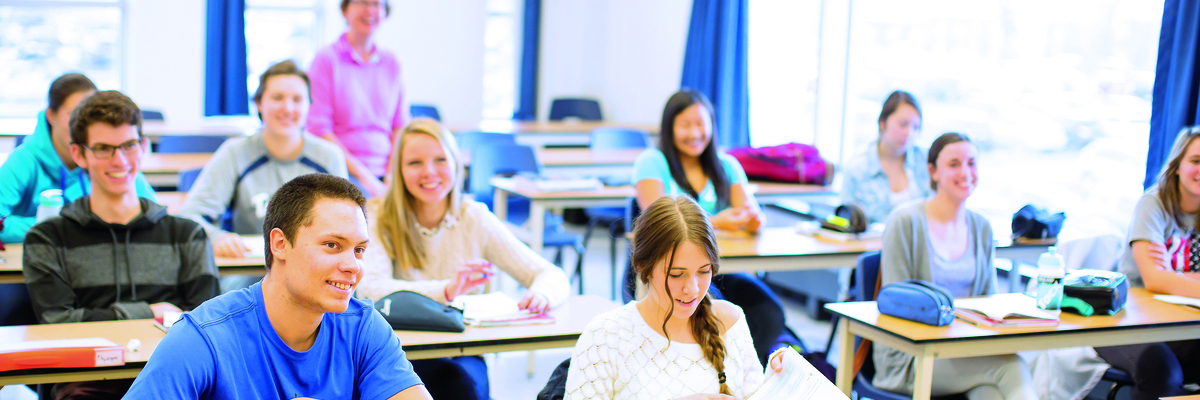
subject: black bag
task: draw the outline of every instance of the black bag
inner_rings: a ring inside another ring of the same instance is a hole
[[[1067,273],[1063,279],[1064,291],[1064,296],[1078,298],[1093,307],[1094,314],[1105,315],[1111,315],[1121,310],[1127,301],[1128,281],[1125,275],[1119,272],[1085,269],[1079,269]]]
[[[1056,238],[1061,230],[1065,218],[1065,213],[1061,212],[1055,214],[1051,214],[1044,210],[1036,207],[1031,204],[1027,204],[1015,213],[1012,220],[1012,232],[1014,237],[1021,237],[1029,239],[1045,239]]]
[[[373,307],[381,313],[394,330],[453,332],[463,332],[465,328],[462,310],[442,304],[419,293],[408,291],[397,291],[374,303]]]

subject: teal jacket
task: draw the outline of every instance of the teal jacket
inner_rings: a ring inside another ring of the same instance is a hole
[[[38,114],[38,124],[34,133],[28,136],[21,146],[17,147],[0,168],[0,212],[0,217],[7,216],[0,231],[0,243],[22,243],[26,233],[35,223],[39,197],[42,191],[50,189],[62,189],[65,203],[90,194],[90,181],[83,167],[68,171],[54,148],[49,127],[44,111]],[[140,171],[136,180],[138,196],[155,201],[154,192]]]

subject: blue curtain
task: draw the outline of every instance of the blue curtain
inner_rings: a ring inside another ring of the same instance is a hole
[[[535,120],[536,116],[540,26],[540,16],[541,0],[525,0],[523,10],[523,27],[519,90],[516,108],[512,117],[517,120]]]
[[[718,145],[729,148],[749,145],[749,107],[747,61],[747,0],[694,0],[691,16],[684,61],[681,86],[694,89],[706,94],[714,104]]]
[[[245,0],[207,0],[205,99],[205,115],[249,115],[247,79],[248,75],[244,12],[245,8]]]
[[[1150,133],[1144,187],[1148,188],[1154,184],[1177,136],[1183,127],[1200,124],[1200,56],[1200,4],[1194,0],[1166,0],[1164,7],[1153,95]]]

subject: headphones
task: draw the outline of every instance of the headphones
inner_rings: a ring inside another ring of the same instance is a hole
[[[858,234],[866,231],[868,226],[867,219],[862,208],[855,204],[849,203],[840,205],[835,208],[834,213],[825,219],[820,221],[822,228],[844,233]]]

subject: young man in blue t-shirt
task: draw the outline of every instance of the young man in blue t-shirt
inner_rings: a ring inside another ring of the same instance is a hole
[[[270,199],[264,224],[267,274],[260,283],[213,298],[179,320],[154,351],[153,355],[125,398],[215,398],[424,399],[431,398],[404,355],[401,344],[386,321],[370,305],[352,298],[353,289],[363,276],[359,264],[368,240],[364,198],[360,191],[347,180],[325,174],[302,175],[283,185]]]

